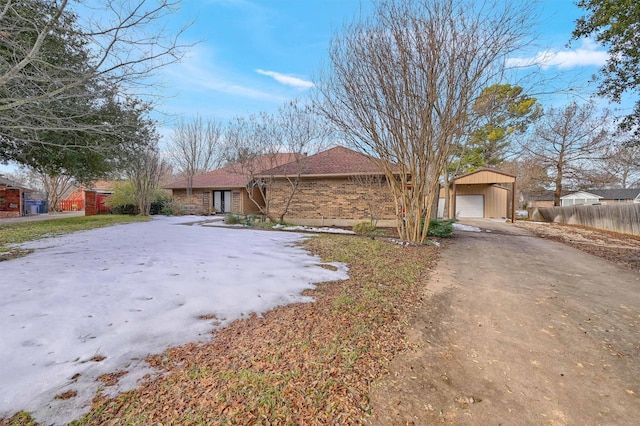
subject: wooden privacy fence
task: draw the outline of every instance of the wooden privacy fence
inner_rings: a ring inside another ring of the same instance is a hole
[[[76,199],[74,200],[62,200],[58,201],[58,209],[62,211],[79,211],[84,210],[84,200],[82,199]]]
[[[535,220],[543,220],[549,222],[555,222],[579,225],[599,229],[629,234],[640,235],[640,204],[630,204],[585,205],[559,207],[537,208],[530,217]]]

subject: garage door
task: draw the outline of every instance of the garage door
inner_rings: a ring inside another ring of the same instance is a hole
[[[457,217],[462,218],[484,218],[484,199],[483,195],[460,195],[456,197],[456,205]]]

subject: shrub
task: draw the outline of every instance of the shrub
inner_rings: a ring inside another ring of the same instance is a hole
[[[225,223],[230,224],[244,224],[245,221],[242,216],[235,214],[228,214],[225,219]]]
[[[359,222],[353,225],[353,231],[357,234],[364,234],[368,235],[373,234],[376,232],[376,226],[374,225],[370,222]]]
[[[436,237],[441,238],[450,238],[453,234],[453,224],[455,221],[454,219],[440,220],[433,219],[429,222],[429,226],[427,235]]]
[[[180,202],[175,200],[171,200],[171,201],[164,203],[163,208],[162,206],[161,214],[169,216],[176,216],[182,214],[183,206],[184,205]]]
[[[111,213],[113,214],[130,215],[134,215],[138,214],[138,209],[136,205],[132,204],[117,204],[111,208]],[[107,205],[106,201],[104,205]]]
[[[126,214],[135,215],[139,213],[137,202],[135,195],[135,189],[132,181],[122,181],[114,183],[113,193],[105,199],[105,206],[110,207],[113,214]],[[164,213],[164,206],[170,202],[171,196],[169,191],[160,189],[156,189],[153,194],[153,199],[151,203],[150,210],[151,215]]]

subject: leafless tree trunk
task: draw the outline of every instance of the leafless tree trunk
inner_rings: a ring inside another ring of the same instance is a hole
[[[38,173],[38,176],[47,195],[48,210],[51,212],[59,210],[59,202],[62,198],[75,184],[75,180],[69,176],[57,174]]]
[[[297,191],[308,156],[325,148],[329,131],[322,117],[318,117],[308,105],[304,105],[298,98],[281,107],[276,114],[263,113],[246,117],[237,117],[229,124],[226,135],[228,161],[236,164],[237,172],[246,176],[249,197],[265,216],[274,222],[282,222]],[[276,176],[286,179],[289,190],[279,206],[277,214],[271,210],[272,193],[269,189]]]
[[[257,177],[262,171],[273,168],[279,165],[278,160],[279,144],[281,137],[273,116],[267,113],[251,114],[247,117],[236,117],[229,122],[225,136],[226,144],[226,152],[225,157],[228,163],[232,164],[235,172],[243,176],[246,181],[248,196],[261,213],[273,221],[277,221],[270,213],[270,192],[267,191],[268,179]]]
[[[530,28],[531,5],[501,1],[418,0],[390,1],[377,1],[374,15],[347,26],[332,41],[330,47],[330,67],[317,83],[318,107],[355,147],[378,158],[389,182],[395,200],[399,235],[406,240],[423,242],[427,235],[428,222],[438,187],[439,178],[458,138],[466,131],[473,104],[483,89],[500,81],[505,69],[505,58],[528,42],[525,38]]]
[[[554,205],[559,206],[563,188],[568,183],[578,188],[593,173],[596,160],[602,159],[610,142],[607,129],[611,122],[608,111],[598,115],[594,104],[579,105],[572,103],[563,108],[550,108],[536,124],[533,139],[527,141],[522,147],[525,154],[534,159],[541,165],[547,168],[554,181]]]
[[[301,177],[304,172],[308,157],[326,148],[329,131],[327,124],[322,117],[317,116],[309,105],[305,105],[297,99],[286,104],[279,109],[276,119],[276,124],[280,130],[281,138],[281,150],[293,154],[292,161],[286,168],[282,168],[289,186],[289,190],[279,213],[278,222],[282,223],[297,192]],[[266,178],[273,181],[273,173]]]
[[[513,175],[517,176],[517,190],[516,199],[519,199],[519,194],[526,193],[540,195],[546,192],[552,181],[548,174],[547,168],[540,164],[536,159],[525,156],[520,156],[517,160],[507,161],[500,166],[500,170]],[[520,207],[527,207],[526,204]]]
[[[149,146],[132,157],[126,172],[128,177],[132,183],[134,188],[134,194],[139,214],[143,216],[149,216],[151,204],[153,202],[155,192],[159,187],[160,180],[165,173],[167,173],[169,165],[163,160],[157,148]]]
[[[190,121],[180,120],[174,130],[168,149],[173,163],[177,169],[187,181],[187,196],[190,203],[191,201],[193,178],[197,175],[219,168],[223,160],[223,143],[222,139],[223,131],[222,124],[214,119],[205,120],[198,116]]]

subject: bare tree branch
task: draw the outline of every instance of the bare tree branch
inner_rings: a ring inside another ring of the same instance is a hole
[[[404,239],[421,242],[425,239],[434,198],[437,194],[439,177],[456,143],[466,130],[473,103],[483,89],[500,81],[504,74],[506,57],[523,46],[527,41],[531,5],[500,1],[414,0],[400,1],[377,1],[373,16],[348,25],[341,34],[333,38],[330,48],[330,66],[317,82],[317,106],[356,148],[379,158],[395,199],[399,234]]]
[[[607,111],[599,115],[593,104],[580,105],[572,103],[563,108],[549,108],[545,114],[535,125],[535,131],[532,139],[523,144],[523,151],[526,155],[535,159],[541,165],[547,168],[554,181],[554,205],[559,206],[563,188],[569,183],[579,188],[584,181],[589,181],[594,173],[594,161],[603,159],[607,148],[611,144],[608,135],[608,128],[612,121]]]
[[[193,179],[196,175],[208,172],[221,166],[223,159],[223,127],[220,121],[213,118],[204,120],[201,116],[197,116],[190,121],[181,118],[174,130],[168,148],[171,160],[177,169],[187,181],[187,196],[191,198]]]

